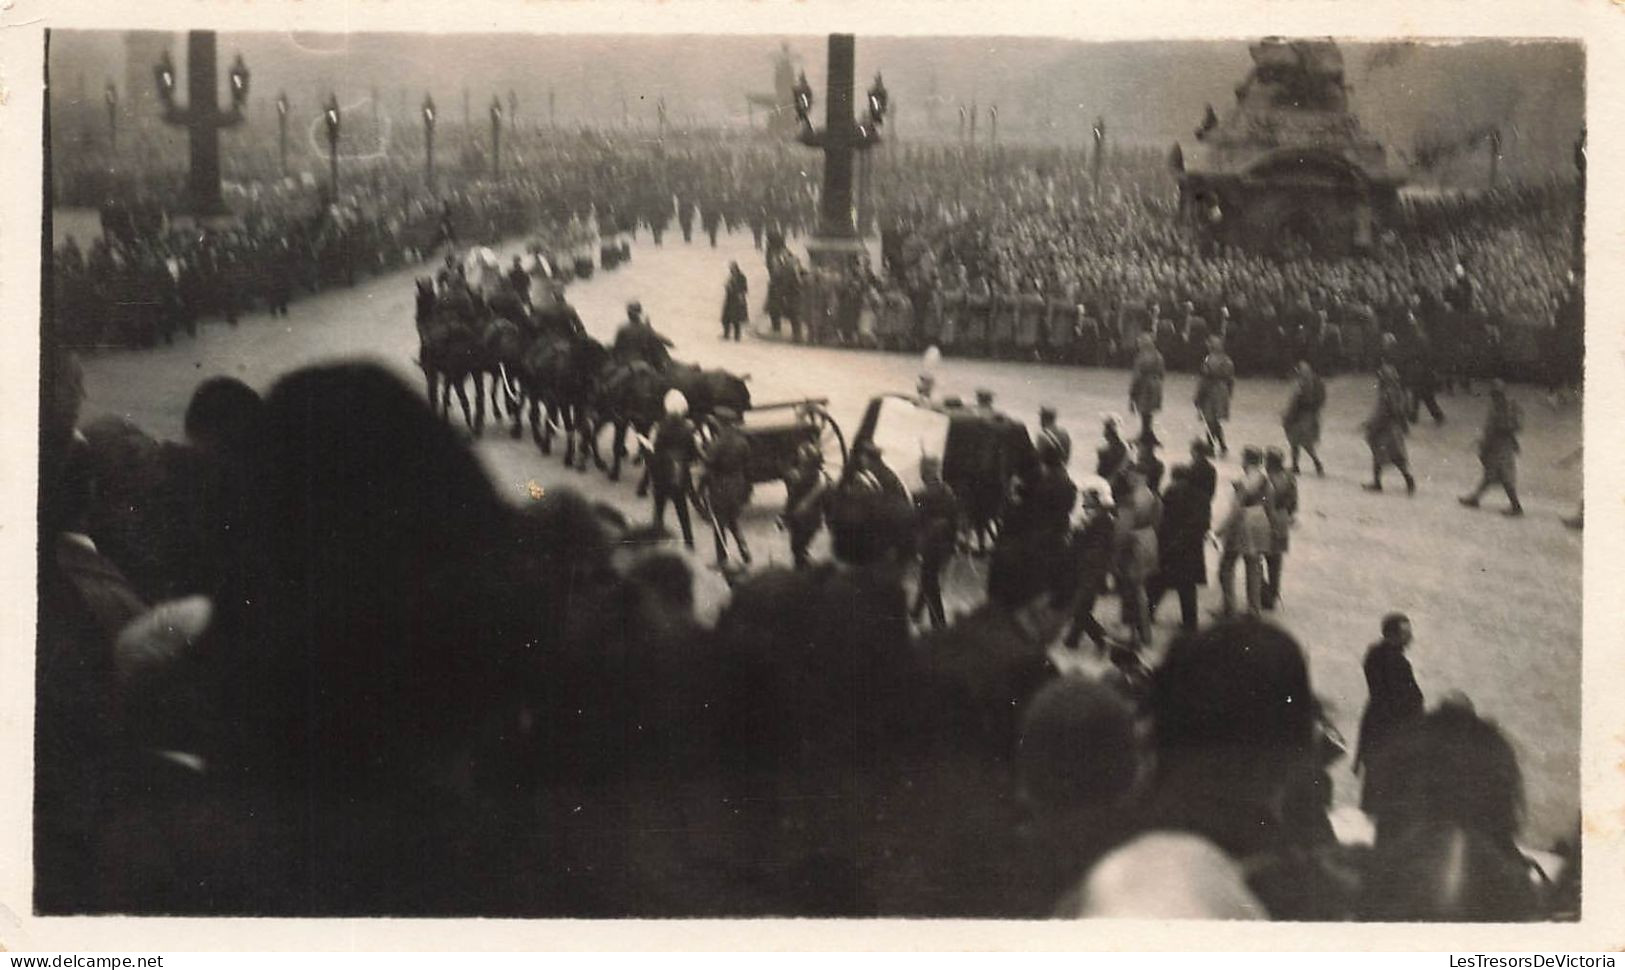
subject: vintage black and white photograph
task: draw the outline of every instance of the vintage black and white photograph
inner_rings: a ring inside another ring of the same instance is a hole
[[[1588,47],[1581,38],[1289,35],[1139,40],[875,33],[413,33],[377,16],[343,31],[56,28],[45,33],[38,522],[31,856],[33,914],[179,916],[1172,918],[1336,922],[1561,922],[1581,919],[1582,451]]]

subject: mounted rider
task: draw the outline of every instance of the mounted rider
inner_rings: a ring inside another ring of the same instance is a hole
[[[639,302],[633,301],[627,305],[628,320],[618,330],[613,344],[612,355],[619,364],[628,365],[640,361],[659,371],[665,371],[671,364],[669,349],[674,346],[672,341],[655,330]]]

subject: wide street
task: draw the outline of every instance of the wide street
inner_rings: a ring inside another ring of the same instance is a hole
[[[1429,703],[1458,690],[1509,732],[1522,759],[1529,804],[1528,843],[1542,847],[1573,832],[1578,822],[1582,541],[1559,522],[1579,501],[1579,464],[1563,462],[1581,443],[1578,409],[1553,410],[1532,388],[1514,389],[1526,412],[1520,473],[1527,518],[1511,521],[1498,514],[1505,497],[1492,492],[1478,512],[1455,503],[1479,474],[1474,443],[1484,415],[1484,397],[1443,397],[1447,423],[1415,427],[1409,443],[1420,492],[1408,498],[1395,477],[1387,493],[1372,495],[1358,488],[1369,475],[1367,450],[1356,427],[1371,407],[1372,380],[1360,374],[1329,381],[1323,450],[1328,476],[1300,480],[1301,512],[1285,571],[1284,604],[1275,617],[1305,644],[1316,688],[1352,749],[1366,690],[1359,663],[1385,612],[1408,612],[1417,631],[1411,659]],[[804,347],[748,336],[740,344],[721,341],[719,317],[728,260],[737,260],[750,278],[753,325],[764,330],[765,272],[748,234],[725,236],[715,251],[700,237],[686,246],[674,231],[661,249],[640,233],[629,264],[572,286],[567,293],[596,337],[609,340],[633,299],[641,301],[656,327],[676,341],[675,357],[748,375],[756,402],[821,396],[849,438],[874,393],[911,390],[920,364],[918,356]],[[335,358],[376,358],[419,388],[411,272],[401,272],[296,301],[286,321],[251,312],[234,328],[211,320],[196,340],[180,337],[172,347],[102,354],[86,359],[87,419],[121,414],[159,437],[179,438],[187,398],[200,379],[230,373],[263,390],[293,367]],[[979,386],[995,391],[998,406],[1034,427],[1039,406],[1053,404],[1074,439],[1073,477],[1091,474],[1102,412],[1126,413],[1126,372],[949,359],[939,369],[938,394],[969,398]],[[597,472],[566,472],[558,455],[543,457],[527,436],[514,440],[492,423],[476,449],[501,490],[518,504],[540,490],[575,488],[617,507],[635,520],[647,520],[650,505],[634,495],[635,469],[616,485]],[[1233,457],[1220,464],[1221,479],[1237,475],[1240,445],[1282,443],[1278,416],[1288,392],[1284,381],[1246,380],[1239,383],[1229,432]],[[1197,431],[1192,377],[1177,374],[1168,381],[1159,428],[1169,466],[1185,459],[1185,444]],[[758,486],[746,529],[759,568],[789,559],[786,541],[774,526],[784,490]],[[979,598],[986,562],[960,560],[947,577],[950,611],[967,609]],[[1358,788],[1345,760],[1336,771],[1339,804],[1354,803]],[[1169,601],[1159,617],[1159,638],[1171,635],[1178,607]],[[1218,600],[1211,552],[1204,610]],[[709,553],[708,529],[696,522],[701,554]],[[1111,626],[1116,603],[1105,602],[1096,611]],[[787,419],[780,412],[750,417],[746,423]],[[1228,489],[1222,486],[1214,515],[1222,515]]]

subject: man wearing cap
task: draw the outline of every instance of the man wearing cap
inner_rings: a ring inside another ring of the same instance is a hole
[[[913,496],[915,510],[916,538],[920,559],[918,592],[910,612],[911,618],[918,622],[922,612],[928,612],[934,629],[940,629],[947,624],[942,596],[940,576],[943,568],[952,558],[959,529],[959,512],[958,501],[951,488],[941,479],[941,458],[928,454],[919,461],[922,486]]]
[[[1138,343],[1138,350],[1134,359],[1131,383],[1129,392],[1130,410],[1139,414],[1141,419],[1141,437],[1154,439],[1153,420],[1155,413],[1161,409],[1162,404],[1165,363],[1163,356],[1157,349],[1153,337],[1149,334],[1141,334]]]
[[[1384,363],[1379,368],[1377,394],[1371,416],[1362,424],[1372,456],[1373,481],[1362,486],[1367,491],[1382,492],[1382,470],[1389,464],[1395,465],[1403,477],[1409,494],[1415,494],[1416,484],[1409,468],[1405,438],[1409,425],[1406,394],[1397,371],[1391,363]]]
[[[1057,413],[1053,407],[1043,406],[1039,414],[1040,426],[1038,438],[1042,441],[1048,440],[1060,455],[1063,467],[1070,461],[1072,444],[1069,434],[1056,423]]]
[[[668,392],[663,402],[665,414],[655,428],[651,449],[650,481],[654,495],[653,523],[657,529],[663,528],[665,508],[669,501],[674,506],[684,542],[689,549],[693,549],[693,537],[688,505],[688,496],[692,486],[691,464],[696,456],[694,437],[695,429],[688,416],[688,402],[683,393],[674,389]]]
[[[1300,360],[1297,365],[1294,389],[1282,416],[1282,424],[1291,453],[1291,467],[1294,474],[1300,471],[1299,450],[1307,453],[1313,462],[1317,476],[1324,476],[1324,469],[1316,450],[1321,435],[1321,412],[1326,402],[1325,385],[1307,360]]]
[[[1128,449],[1120,435],[1119,419],[1114,415],[1107,415],[1103,421],[1103,444],[1097,451],[1096,475],[1110,483],[1128,462]]]
[[[1280,598],[1284,557],[1290,546],[1290,531],[1295,523],[1298,506],[1298,491],[1294,474],[1286,468],[1284,452],[1274,447],[1265,450],[1265,472],[1270,484],[1270,502],[1268,510],[1272,529],[1272,542],[1265,556],[1266,569],[1261,600],[1263,610],[1274,610]]]
[[[1036,535],[1049,539],[1063,539],[1069,528],[1071,513],[1076,501],[1077,489],[1067,473],[1061,452],[1053,440],[1041,436],[1035,449],[1039,465],[1036,473],[1020,483],[1014,506],[1007,512],[1000,540]]]
[[[823,523],[825,502],[830,482],[824,467],[823,454],[814,442],[804,442],[798,450],[796,459],[785,479],[787,492],[783,523],[788,534],[793,563],[798,570],[809,566],[808,547]]]
[[[639,302],[633,301],[627,305],[628,319],[618,330],[612,346],[612,355],[620,363],[627,364],[640,360],[659,370],[663,370],[671,363],[668,348],[674,346],[673,342],[654,329]]]
[[[1225,350],[1222,338],[1215,336],[1208,339],[1208,352],[1200,367],[1200,374],[1194,402],[1204,422],[1209,440],[1217,446],[1221,456],[1227,455],[1228,449],[1225,441],[1222,422],[1230,416],[1230,403],[1235,381],[1235,365]]]
[[[1149,601],[1147,594],[1147,582],[1159,569],[1159,554],[1157,532],[1163,511],[1160,496],[1148,487],[1139,467],[1129,466],[1113,484],[1116,509],[1116,580],[1121,599],[1122,620],[1129,627],[1131,644],[1137,648],[1148,645],[1151,637]]]
[[[1263,454],[1255,447],[1247,447],[1243,454],[1243,479],[1234,483],[1234,493],[1229,513],[1216,531],[1224,546],[1218,568],[1223,607],[1215,614],[1221,618],[1233,616],[1236,611],[1234,573],[1238,560],[1244,563],[1248,614],[1256,616],[1262,611],[1264,557],[1272,548],[1274,537],[1269,511],[1272,500],[1270,481],[1262,468]]]
[[[1099,488],[1091,486],[1083,489],[1084,522],[1072,538],[1072,550],[1079,567],[1079,584],[1071,624],[1063,641],[1068,648],[1076,649],[1083,635],[1087,634],[1103,656],[1108,649],[1108,638],[1105,630],[1093,615],[1096,599],[1104,591],[1106,577],[1113,570],[1116,542],[1116,527],[1113,511],[1105,506]]]
[[[1477,508],[1483,493],[1495,484],[1502,485],[1510,504],[1503,514],[1512,517],[1522,516],[1523,510],[1517,491],[1517,455],[1520,449],[1517,436],[1521,428],[1521,408],[1509,398],[1503,380],[1494,379],[1490,388],[1490,405],[1486,414],[1484,428],[1478,444],[1482,473],[1479,484],[1471,493],[1458,499],[1463,506]]]
[[[976,389],[975,394],[975,410],[980,416],[989,417],[997,417],[998,413],[994,408],[994,395],[992,391],[985,389]]]
[[[715,435],[703,455],[706,471],[705,490],[713,524],[718,567],[726,566],[728,559],[725,537],[732,535],[741,560],[746,565],[751,564],[751,556],[738,521],[739,516],[750,497],[752,487],[746,473],[746,466],[749,459],[749,445],[739,427],[740,413],[726,406],[713,409],[716,422]]]

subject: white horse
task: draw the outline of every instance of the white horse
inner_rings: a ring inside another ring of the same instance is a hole
[[[487,247],[475,247],[464,256],[463,267],[467,283],[472,290],[483,298],[490,298],[501,292],[505,284],[505,275],[500,259],[494,251]]]

